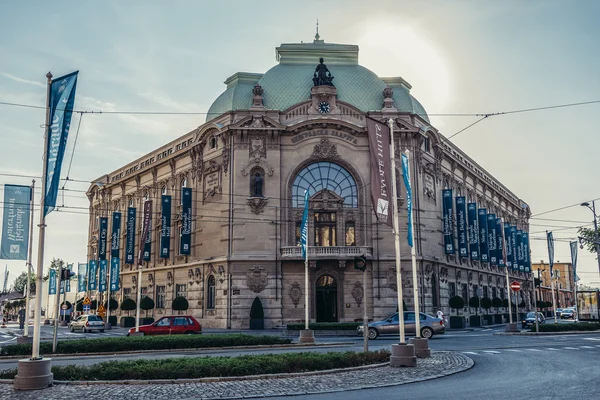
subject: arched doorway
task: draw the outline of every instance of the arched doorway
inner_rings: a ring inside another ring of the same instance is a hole
[[[321,275],[316,282],[316,322],[338,322],[337,288],[337,282],[334,277],[327,275]]]

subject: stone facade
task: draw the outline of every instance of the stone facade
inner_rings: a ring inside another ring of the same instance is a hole
[[[333,86],[316,86],[306,92],[305,100],[283,110],[266,108],[263,101],[274,94],[257,85],[263,74],[239,74],[227,80],[254,85],[248,93],[248,107],[220,114],[194,130],[118,170],[101,177],[89,188],[90,216],[88,259],[96,258],[99,237],[97,217],[136,207],[137,213],[135,255],[138,250],[144,200],[153,199],[152,248],[150,262],[143,262],[141,283],[137,281],[137,255],[134,265],[121,264],[121,289],[115,294],[120,302],[126,295],[136,299],[138,288],[161,306],[152,311],[155,318],[174,313],[170,303],[179,294],[189,299],[188,313],[198,318],[205,327],[249,328],[250,306],[256,296],[263,302],[266,328],[304,320],[305,266],[297,240],[297,228],[302,217],[303,201],[298,203],[294,184],[301,174],[321,162],[342,171],[336,176],[319,178],[328,184],[312,194],[309,203],[309,306],[311,320],[353,321],[361,319],[365,300],[370,318],[380,319],[397,310],[397,292],[393,235],[391,229],[375,219],[369,193],[370,163],[365,116],[382,121],[392,120],[397,157],[408,148],[412,155],[412,167],[415,240],[421,311],[433,314],[440,308],[449,315],[448,298],[453,294],[472,296],[476,287],[482,287],[489,297],[503,295],[507,287],[504,269],[444,254],[441,211],[441,190],[448,187],[528,232],[529,207],[436,130],[423,115],[402,111],[393,92],[410,90],[410,85],[400,78],[380,78],[385,87],[379,94],[379,111],[360,110]],[[337,60],[330,68],[335,77],[337,63],[346,68],[358,63],[357,46],[328,48],[317,42],[278,48],[292,62],[317,64],[319,57]],[[191,187],[193,200],[192,246],[190,256],[179,255],[179,233],[181,226],[181,187]],[[168,258],[160,258],[161,194],[172,195],[171,252]],[[409,309],[413,306],[410,250],[404,238],[401,243],[403,297]],[[353,268],[355,256],[367,256],[367,288],[363,287],[363,273]],[[335,181],[347,175],[354,188],[351,195],[335,188]],[[400,211],[401,237],[406,236],[407,214],[405,205]],[[121,230],[120,260],[124,259],[125,228]],[[526,281],[526,274],[510,272],[512,280]],[[338,54],[340,48],[354,58],[345,66],[346,59]],[[321,103],[328,103],[325,113]]]

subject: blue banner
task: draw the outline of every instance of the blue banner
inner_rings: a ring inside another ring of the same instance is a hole
[[[191,247],[192,205],[192,188],[182,188],[182,222],[181,233],[180,250],[180,254],[185,255],[191,254]]]
[[[487,210],[483,208],[478,210],[478,220],[479,234],[480,254],[481,262],[489,262],[488,234],[487,215]]]
[[[508,268],[512,268],[513,252],[513,248],[511,238],[511,228],[509,223],[504,223],[504,242],[506,253],[506,267]]]
[[[460,196],[455,199],[456,204],[457,224],[458,244],[459,256],[462,258],[467,258],[469,255],[467,235],[467,226],[466,205],[466,201],[465,197]]]
[[[100,227],[99,236],[100,236],[98,248],[98,260],[106,260],[107,252],[108,218],[106,217],[100,217]]]
[[[160,258],[169,258],[170,254],[171,230],[171,195],[162,195],[162,211],[160,243]]]
[[[547,232],[547,242],[549,258],[549,264],[550,276],[553,277],[553,273],[554,253],[554,243],[553,236],[552,232]]]
[[[518,260],[518,256],[519,250],[517,244],[517,230],[516,226],[511,226],[511,235],[512,253],[513,257],[512,258],[512,267],[513,271],[518,271],[519,269]]]
[[[48,278],[49,286],[49,294],[54,296],[57,292],[57,271],[54,269],[50,269],[49,272],[49,280]]]
[[[489,260],[491,265],[497,266],[498,264],[496,245],[497,236],[496,231],[496,214],[487,214],[488,234],[488,244]]]
[[[112,214],[112,224],[111,247],[111,258],[119,258],[120,254],[119,253],[120,247],[121,225],[121,213],[116,211]]]
[[[97,260],[90,260],[88,264],[89,265],[88,272],[88,290],[96,290],[97,288]]]
[[[530,266],[529,245],[529,240],[528,233],[524,231],[522,234],[523,247],[524,267],[524,272],[529,273],[530,271]]]
[[[50,85],[49,112],[49,119],[50,125],[48,129],[45,157],[46,167],[46,190],[44,204],[44,215],[46,215],[54,209],[56,205],[62,163],[66,147],[75,96],[78,71],[53,80]]]
[[[136,221],[136,208],[129,207],[127,212],[126,231],[125,257],[125,264],[134,264],[135,239],[136,231],[135,233]]]
[[[69,278],[65,280],[65,282],[64,286],[66,290],[66,292],[70,292],[71,291],[71,287],[70,282],[71,284],[71,279],[69,276]],[[67,264],[67,267],[66,267],[69,272],[70,273],[73,269],[73,264]],[[69,275],[70,277],[70,274]]]
[[[307,242],[308,242],[307,238],[308,232],[308,207],[309,203],[308,190],[305,190],[304,201],[304,209],[301,226],[301,240],[302,256],[304,260],[308,260]]]
[[[409,170],[409,159],[405,154],[401,154],[402,162],[402,171],[405,185],[407,192],[407,199],[408,221],[408,233],[407,237],[409,246],[413,248],[413,231],[412,208],[412,191]]]
[[[505,263],[504,246],[505,248],[504,240],[502,220],[501,218],[496,218],[496,250],[498,262],[498,267],[505,267]]]
[[[85,263],[78,263],[78,292],[85,292],[86,290],[86,284],[87,264]]]
[[[454,246],[453,223],[453,212],[452,189],[443,189],[443,205],[442,203],[443,210],[443,226],[444,244],[445,254],[454,254],[455,250]]]
[[[101,292],[105,292],[106,291],[107,281],[107,260],[100,260],[99,265],[99,289],[97,289]]]
[[[114,292],[119,290],[119,285],[120,263],[120,259],[118,258],[113,258],[115,257],[111,258],[110,283],[110,292]]]
[[[517,253],[517,258],[518,270],[521,272],[525,271],[524,270],[524,257],[522,231],[523,230],[517,229],[516,233]]]
[[[32,192],[31,187],[27,186],[8,185],[4,184],[4,207],[2,231],[2,239],[0,249],[0,259],[19,260],[26,260],[27,256],[29,241],[29,233],[31,213],[31,204],[30,204]]]
[[[468,203],[467,210],[468,208],[468,228],[469,244],[470,256],[471,260],[475,261],[479,261],[479,231],[477,221],[477,207],[476,203]]]
[[[148,220],[148,229],[144,238],[143,255],[143,261],[150,261],[151,257],[152,239],[152,203],[150,203],[150,211],[146,215],[146,209],[144,218]]]

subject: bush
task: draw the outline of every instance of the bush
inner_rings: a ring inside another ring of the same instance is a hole
[[[154,309],[155,305],[153,300],[149,297],[148,296],[144,296],[141,300],[140,303],[140,309],[146,311],[146,317],[147,315],[147,311],[153,309]]]
[[[111,315],[108,319],[108,321],[111,325],[112,327],[117,326],[117,316],[115,315]]]
[[[506,299],[502,299],[502,307],[508,308],[507,307],[509,306],[508,299],[504,298]]]
[[[121,317],[120,322],[120,326],[126,328],[134,327],[135,325],[135,318],[133,317],[127,316],[125,317]]]
[[[127,311],[127,312],[129,316],[129,311],[131,311],[136,310],[137,306],[136,302],[132,299],[131,298],[127,298],[123,300],[120,307],[122,311]]]
[[[523,299],[518,305],[519,308],[523,308],[527,305],[526,304]]]
[[[341,323],[309,323],[309,329],[314,330],[356,330],[358,326],[362,326],[362,322],[356,322],[358,323],[350,322],[345,322]],[[296,323],[287,325],[287,330],[305,330],[305,323]]]
[[[158,360],[146,359],[123,361],[111,361],[89,366],[66,365],[51,367],[56,380],[89,380],[93,381],[102,380],[117,380],[128,379],[139,380],[162,379],[189,379],[209,377],[240,376],[263,374],[275,374],[325,370],[336,368],[346,368],[381,363],[389,361],[390,354],[388,350],[381,350],[373,352],[342,352],[316,353],[312,352],[252,355],[246,355],[235,357],[210,357],[176,358]],[[13,378],[18,373],[16,369],[2,371],[0,378]]]
[[[492,300],[487,297],[483,297],[482,299],[481,297],[481,307],[487,311],[485,312],[489,312],[489,310],[492,306]]]
[[[478,308],[480,307],[480,299],[478,296],[474,296],[469,299],[469,307],[474,308],[475,308],[476,316],[478,312]]]
[[[172,349],[205,348],[287,344],[292,343],[291,339],[268,335],[254,335],[232,334],[223,335],[215,334],[213,335],[178,335],[121,337],[65,340],[58,341],[57,354],[72,354],[93,352],[106,353],[124,351]],[[4,356],[23,355],[31,354],[32,344],[16,344],[0,348],[0,355]],[[40,346],[40,354],[52,354],[52,341],[41,341]]]
[[[185,297],[181,296],[179,296],[174,299],[172,303],[172,309],[178,311],[186,311],[189,307],[189,303]]]
[[[111,298],[110,301],[110,310],[117,310],[119,306],[118,302],[115,299]],[[107,309],[108,307],[108,301],[105,301],[104,304],[104,308]]]
[[[76,303],[76,311],[81,312],[83,312],[83,305],[81,301],[80,301]]]
[[[97,300],[92,300],[90,305],[90,309],[93,310],[97,310],[98,303]]]
[[[458,310],[464,308],[465,304],[464,299],[460,296],[454,296],[449,299],[449,305],[451,309],[456,309],[458,315]]]
[[[492,300],[492,306],[498,308],[502,307],[503,305],[503,303],[502,299],[498,298],[499,297],[494,297]]]
[[[540,332],[551,332],[574,331],[589,331],[600,330],[600,323],[571,323],[569,324],[543,324],[539,325]],[[535,325],[531,328],[531,332],[536,332]]]

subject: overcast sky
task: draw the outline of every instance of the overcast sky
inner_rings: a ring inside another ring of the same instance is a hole
[[[215,98],[225,89],[224,79],[239,71],[263,73],[275,64],[275,46],[313,40],[318,17],[320,37],[328,43],[359,44],[359,62],[380,76],[401,76],[414,86],[411,92],[423,104],[435,126],[447,137],[476,121],[476,117],[432,116],[453,113],[491,113],[600,100],[600,24],[600,2],[592,0],[566,1],[333,1],[161,1],[95,2],[63,1],[50,4],[44,1],[15,2],[0,0],[0,102],[45,106],[45,74],[50,70],[55,77],[80,70],[75,109],[102,111],[169,111],[206,112]],[[592,223],[593,214],[577,204],[600,197],[596,156],[600,143],[600,103],[489,117],[451,140],[532,207],[531,239],[532,261],[548,260],[544,230],[553,230],[556,239],[576,238],[578,226]],[[176,116],[84,114],[70,170],[69,165],[80,115],[74,117],[61,176],[90,182],[204,123],[205,115]],[[0,184],[31,184],[30,177],[12,177],[5,174],[41,176],[44,110],[0,105]],[[54,256],[74,263],[86,261],[87,223],[86,183],[68,182],[57,203],[66,207],[49,214],[45,258],[46,267]],[[595,256],[581,251],[579,257],[579,275],[584,283],[600,284]],[[557,241],[555,260],[570,260],[568,241]],[[26,267],[24,262],[9,261],[10,283]],[[578,205],[549,213],[544,212],[573,205]],[[37,252],[37,227],[34,248]]]

